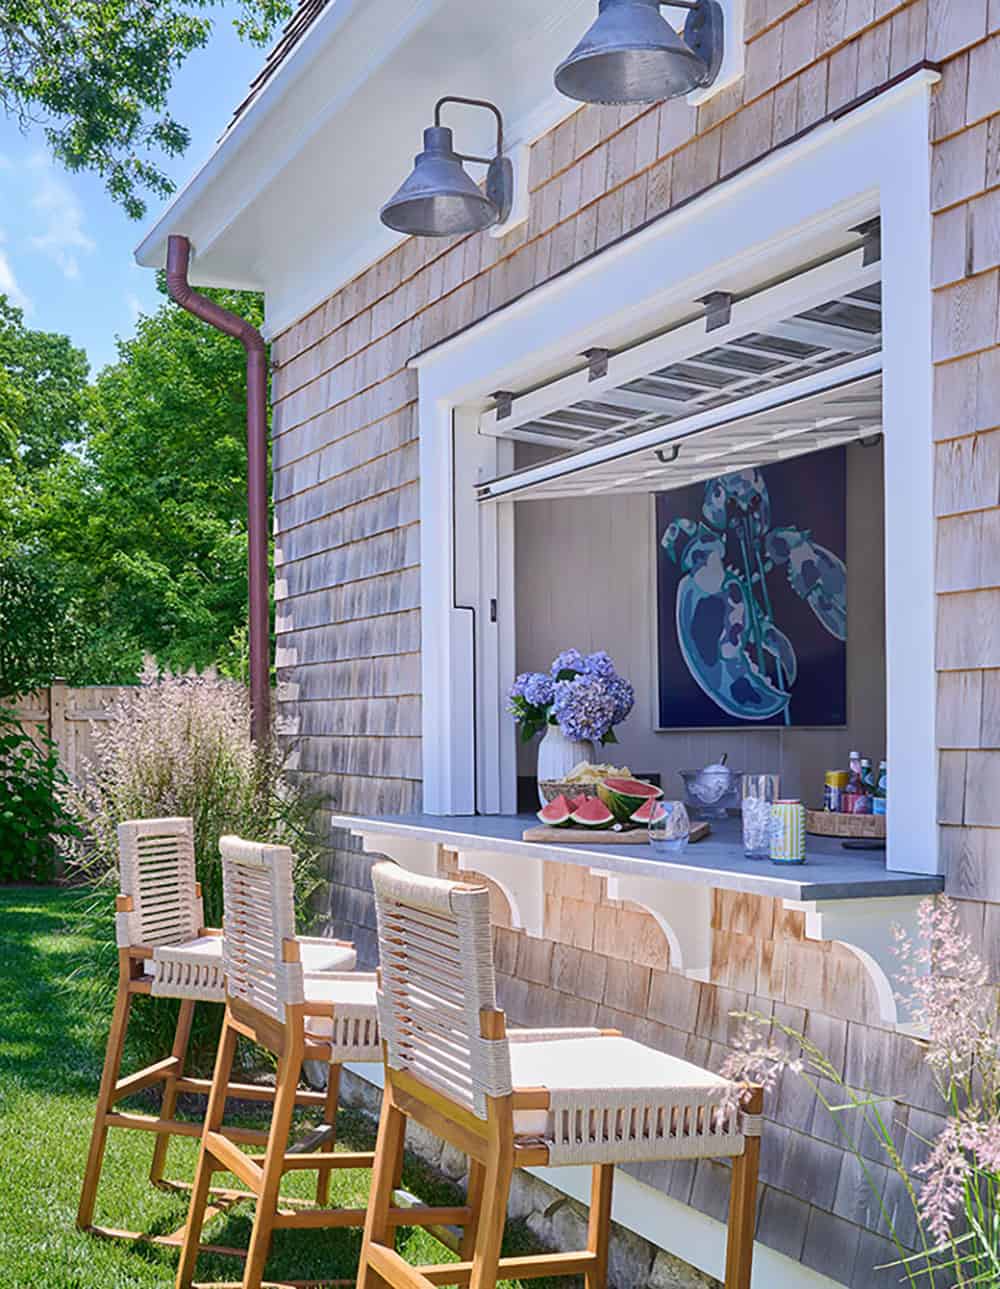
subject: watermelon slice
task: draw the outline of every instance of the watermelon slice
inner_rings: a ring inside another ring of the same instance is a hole
[[[666,805],[654,798],[650,798],[630,816],[630,822],[637,825],[647,826],[651,823],[663,818],[666,813]]]
[[[659,799],[662,795],[662,789],[647,782],[635,779],[607,779],[598,785],[598,793],[600,798],[613,814],[615,818],[623,822],[630,820],[632,816],[646,801]]]
[[[614,824],[615,818],[610,809],[597,798],[585,798],[573,811],[571,818],[574,825],[580,827],[598,829],[606,829]]]
[[[564,794],[559,794],[543,808],[537,812],[537,816],[544,825],[552,827],[558,827],[568,825],[572,816],[574,805]]]

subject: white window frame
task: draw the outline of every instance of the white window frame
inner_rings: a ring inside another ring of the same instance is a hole
[[[503,698],[514,667],[513,503],[478,504],[472,484],[510,469],[510,445],[475,433],[478,416],[496,389],[522,387],[569,356],[600,345],[609,333],[650,326],[677,304],[725,287],[727,266],[794,266],[798,250],[829,229],[843,230],[877,214],[881,216],[886,506],[887,753],[893,782],[888,804],[889,868],[905,871],[938,873],[932,400],[931,247],[929,106],[936,72],[921,70],[850,113],[815,130],[669,215],[414,360],[419,380],[424,810],[432,815],[511,812],[516,798],[516,749],[513,726],[503,715]]]

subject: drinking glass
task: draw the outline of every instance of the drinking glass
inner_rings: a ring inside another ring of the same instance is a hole
[[[689,841],[690,825],[688,813],[683,803],[679,801],[664,801],[659,803],[662,809],[650,823],[648,829],[650,845],[655,853],[663,855],[677,853],[685,849]]]
[[[747,858],[758,860],[768,859],[770,855],[772,804],[779,796],[779,775],[770,773],[758,774],[744,773],[742,777],[742,827],[744,852]]]

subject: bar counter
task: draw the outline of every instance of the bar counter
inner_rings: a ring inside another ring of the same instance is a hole
[[[550,866],[579,866],[602,882],[603,899],[638,907],[655,918],[669,945],[670,969],[695,979],[710,980],[713,948],[713,900],[721,890],[741,897],[770,899],[802,915],[808,940],[843,943],[861,964],[876,990],[881,1023],[894,1027],[908,1020],[899,1014],[894,979],[898,966],[894,951],[894,926],[915,935],[919,902],[943,889],[943,877],[886,869],[885,852],[844,851],[838,840],[810,836],[804,865],[783,865],[746,859],[743,854],[739,819],[712,821],[712,835],[676,854],[661,857],[647,844],[525,842],[523,832],[538,823],[535,816],[443,816],[425,815],[365,817],[333,814],[330,823],[359,839],[365,853],[390,857],[410,870],[432,876],[450,872],[488,879],[503,894],[510,911],[510,925],[534,937],[546,938],[546,869]]]

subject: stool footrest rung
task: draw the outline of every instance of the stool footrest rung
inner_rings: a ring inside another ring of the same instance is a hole
[[[93,1225],[85,1229],[87,1233],[105,1239],[122,1240],[140,1244],[146,1244],[169,1248],[179,1248],[183,1242],[185,1228],[163,1235],[155,1235],[123,1229]],[[216,1244],[200,1244],[198,1249],[201,1253],[245,1259],[247,1255],[247,1250]]]
[[[366,1216],[366,1209],[306,1209],[295,1211],[280,1210],[275,1214],[272,1224],[275,1229],[314,1229],[363,1227]],[[285,1202],[283,1196],[281,1202]]]
[[[106,1126],[200,1138],[203,1130],[203,1124],[173,1119],[160,1118],[129,1113],[113,1112],[105,1116]],[[233,1141],[245,1144],[267,1145],[269,1135],[265,1130],[247,1129],[235,1127],[225,1127],[221,1131],[224,1136]]]
[[[311,1153],[318,1147],[335,1138],[335,1125],[324,1123],[313,1129],[287,1150],[286,1154],[291,1156]]]
[[[282,1171],[307,1170],[321,1168],[344,1169],[368,1169],[374,1166],[374,1152],[307,1152],[299,1153],[289,1152],[285,1157]]]
[[[228,1083],[226,1097],[247,1100],[274,1101],[274,1088],[266,1085],[239,1083]],[[177,1091],[207,1095],[211,1092],[212,1080],[193,1077],[183,1077],[176,1082]],[[295,1096],[296,1104],[321,1106],[325,1105],[326,1098],[325,1093],[307,1089],[298,1089]]]
[[[577,1275],[582,1275],[593,1268],[597,1261],[597,1254],[586,1251],[580,1251],[527,1256],[500,1258],[499,1271],[504,1279],[528,1279]],[[473,1264],[469,1262],[425,1266],[419,1269],[424,1283],[435,1286],[468,1284],[471,1278]],[[373,1267],[376,1261],[371,1258]],[[414,1285],[422,1283],[415,1280]]]
[[[180,1069],[180,1057],[172,1056],[117,1080],[112,1097],[112,1104],[163,1080]]]
[[[259,1163],[244,1153],[232,1142],[218,1131],[207,1131],[203,1140],[203,1149],[208,1150],[213,1158],[224,1170],[232,1173],[236,1176],[258,1196],[263,1186],[263,1169]]]

